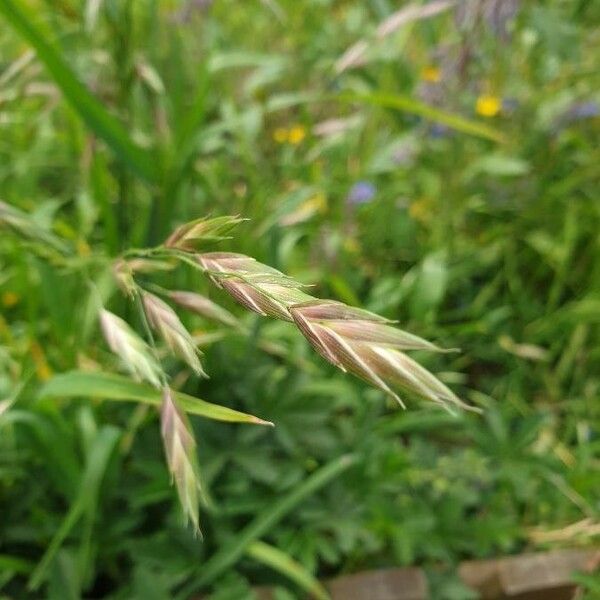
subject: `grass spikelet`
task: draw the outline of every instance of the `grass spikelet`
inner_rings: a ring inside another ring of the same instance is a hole
[[[151,326],[155,329],[172,352],[183,360],[200,376],[208,377],[202,367],[199,357],[199,352],[190,334],[181,322],[174,310],[165,302],[153,294],[143,291],[142,296],[143,306]]]
[[[163,397],[160,414],[161,424],[161,431],[168,467],[177,490],[180,503],[186,518],[192,522],[196,532],[199,532],[199,517],[198,512],[199,496],[201,492],[196,453],[196,444],[189,421],[183,411],[177,406],[176,401],[169,387],[165,387],[163,391]]]
[[[295,323],[307,339],[324,358],[344,371],[350,372],[372,384],[393,397],[404,407],[402,400],[395,390],[400,389],[449,408],[453,406],[477,410],[465,404],[448,388],[427,370],[403,353],[404,350],[419,350],[441,351],[438,347],[422,339],[390,326],[384,319],[366,311],[356,309],[335,301],[314,301],[309,303],[293,306],[289,310]]]
[[[226,291],[238,302],[247,308],[262,315],[289,321],[293,321],[288,309],[293,305],[314,299],[302,291],[302,285],[279,271],[261,263],[250,257],[241,254],[216,252],[198,255],[197,259],[201,267],[210,274],[211,278],[217,286],[222,288]]]
[[[147,381],[156,387],[160,387],[163,376],[162,370],[152,354],[152,350],[129,326],[126,322],[106,309],[100,309],[100,323],[103,334],[110,349],[121,358],[124,364],[134,377]]]
[[[175,263],[153,259],[141,258],[134,258],[130,259],[118,258],[113,265],[113,275],[120,290],[131,299],[134,297],[138,287],[134,278],[135,274],[140,273],[145,274],[169,270],[175,266]]]
[[[220,241],[228,238],[227,233],[237,225],[244,220],[236,216],[222,216],[214,218],[201,218],[187,223],[177,228],[167,239],[164,244],[165,247],[177,249],[185,251],[195,251],[202,242],[209,242]]]
[[[169,293],[170,299],[180,306],[192,312],[208,319],[213,320],[232,327],[238,327],[240,324],[238,320],[234,315],[205,296],[193,292],[181,291],[174,291]]]

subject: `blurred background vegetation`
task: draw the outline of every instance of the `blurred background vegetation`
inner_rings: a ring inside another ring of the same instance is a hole
[[[0,199],[19,212],[0,233],[0,592],[10,598],[171,598],[202,591],[215,600],[252,598],[251,585],[275,584],[278,600],[299,598],[311,579],[385,566],[420,565],[427,570],[433,598],[474,598],[455,575],[459,560],[597,542],[600,501],[600,205],[597,192],[600,178],[600,8],[592,1],[447,0],[410,4],[388,0],[54,0],[0,0]],[[132,316],[126,301],[115,290],[110,263],[124,249],[157,244],[178,224],[208,214],[237,214],[249,218],[220,249],[246,253],[316,287],[314,293],[377,311],[410,331],[462,353],[418,358],[484,415],[451,415],[418,402],[402,412],[381,393],[325,365],[291,326],[245,313],[190,269],[159,275],[162,285],[206,293],[241,318],[248,335],[186,314],[181,317],[202,343],[209,380],[198,381],[176,360],[168,365],[179,388],[197,397],[275,421],[275,429],[192,418],[207,500],[201,511],[202,541],[185,528],[164,461],[156,412],[147,407],[103,402],[91,393],[79,399],[39,397],[39,388],[56,374],[75,368],[119,370],[99,335],[95,319],[96,293],[119,315]],[[294,579],[284,565],[296,560]]]

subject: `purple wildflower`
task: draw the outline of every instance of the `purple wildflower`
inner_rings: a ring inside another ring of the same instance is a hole
[[[430,125],[429,130],[429,136],[434,139],[438,139],[448,137],[450,136],[452,132],[450,128],[447,125],[440,123],[435,122]]]
[[[596,117],[600,116],[600,106],[598,102],[591,100],[586,101],[573,102],[565,111],[556,118],[552,127],[553,132],[557,133],[575,123],[579,121],[596,118]]]
[[[186,4],[179,10],[175,13],[174,18],[177,23],[188,23],[196,13],[200,13],[204,12],[210,8],[214,0],[188,0]]]
[[[353,185],[349,192],[346,200],[349,205],[361,205],[370,202],[376,193],[376,187],[371,183],[367,181],[359,181]]]
[[[594,101],[584,101],[582,102],[578,102],[571,105],[564,115],[565,121],[570,122],[593,118],[600,115],[600,105]]]
[[[510,114],[515,112],[519,107],[519,101],[515,98],[508,97],[510,98],[502,98],[502,112]]]

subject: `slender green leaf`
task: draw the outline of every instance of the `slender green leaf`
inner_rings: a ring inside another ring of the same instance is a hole
[[[440,123],[463,133],[491,140],[497,142],[505,142],[505,138],[500,131],[483,123],[465,118],[461,116],[436,108],[410,97],[402,95],[376,92],[378,93],[366,94],[343,93],[333,98],[342,102],[351,103],[359,103],[393,109],[417,115],[429,120]]]
[[[4,573],[9,572],[25,574],[31,571],[34,564],[27,560],[17,557],[5,554],[0,554],[0,572]]]
[[[53,377],[40,391],[40,397],[93,397],[116,401],[135,401],[160,406],[162,399],[161,392],[154,388],[119,375],[97,372],[72,371]],[[189,413],[220,421],[272,425],[272,423],[251,415],[222,406],[210,403],[183,393],[176,392],[175,396],[182,409]]]
[[[316,578],[300,564],[283,551],[259,540],[251,543],[247,550],[247,555],[277,571],[290,579],[314,597],[320,600],[330,600],[329,594]]]
[[[109,113],[99,100],[88,91],[52,44],[43,35],[26,7],[15,0],[0,0],[0,14],[35,50],[40,61],[45,65],[56,84],[62,92],[65,98],[93,132],[106,142],[121,160],[147,181],[154,183],[159,181],[159,171],[156,167],[156,160],[152,153],[136,144],[129,136],[123,125]]]

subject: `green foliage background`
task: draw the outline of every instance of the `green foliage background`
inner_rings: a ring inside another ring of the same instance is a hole
[[[140,1],[0,0],[0,199],[30,215],[29,237],[0,232],[0,554],[0,589],[8,598],[168,598],[208,590],[214,600],[251,597],[250,585],[275,584],[279,599],[302,597],[298,581],[265,560],[265,541],[319,577],[378,567],[418,564],[428,569],[434,598],[473,598],[454,576],[457,561],[562,545],[592,544],[599,511],[600,280],[599,11],[589,0],[523,3],[506,26],[481,12],[495,2],[471,0],[431,18],[411,21],[387,37],[376,36],[376,26],[401,6],[387,0]],[[125,318],[133,312],[115,290],[110,263],[124,249],[159,243],[179,223],[208,214],[238,214],[249,218],[221,248],[246,253],[315,286],[315,294],[362,306],[397,320],[404,329],[463,352],[419,359],[485,414],[454,417],[419,403],[402,412],[379,393],[323,364],[291,326],[246,314],[190,270],[159,276],[162,286],[205,292],[240,316],[251,332],[246,336],[185,314],[185,323],[202,338],[209,381],[197,381],[175,360],[168,367],[187,394],[274,421],[275,429],[192,418],[208,500],[202,508],[203,542],[184,527],[164,461],[156,413],[147,407],[99,401],[92,390],[80,399],[39,397],[39,388],[53,374],[77,368],[119,370],[100,337],[94,315],[100,297]],[[360,39],[368,43],[363,64],[339,72],[339,57]],[[374,193],[365,203],[348,201],[355,183],[370,182]],[[561,538],[547,534],[586,519],[579,533]],[[484,97],[499,103],[497,115],[480,114]],[[38,563],[49,547],[55,550],[46,565]]]

